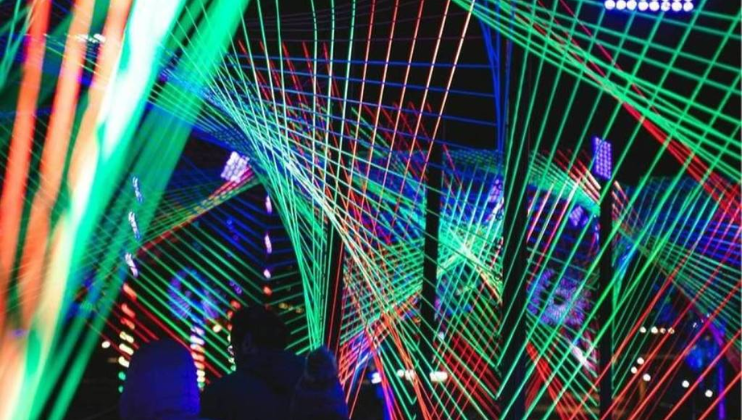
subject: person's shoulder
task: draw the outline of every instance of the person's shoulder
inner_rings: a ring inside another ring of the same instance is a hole
[[[238,376],[235,371],[213,381],[206,387],[201,395],[201,417],[197,420],[223,419],[230,418],[235,402],[239,400],[239,389],[240,389]]]
[[[234,387],[235,383],[240,382],[240,376],[237,372],[233,371],[215,380],[211,381],[211,383],[205,387],[202,396],[215,395],[220,395],[224,394],[225,390],[228,390]]]

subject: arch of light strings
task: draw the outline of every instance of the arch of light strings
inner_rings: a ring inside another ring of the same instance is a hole
[[[740,175],[739,64],[724,58],[740,48],[740,12],[713,1],[695,1],[689,13],[618,13],[598,1],[310,1],[303,13],[284,12],[281,2],[234,0],[1,1],[0,50],[2,193],[0,200],[0,418],[63,417],[93,351],[103,343],[119,361],[123,379],[130,355],[141,343],[168,336],[192,347],[203,383],[229,372],[227,320],[234,308],[269,300],[292,328],[292,348],[300,353],[323,343],[333,305],[340,305],[339,368],[352,411],[362,382],[373,373],[392,418],[454,418],[506,416],[516,397],[502,392],[514,377],[503,356],[514,349],[524,359],[525,375],[516,388],[523,390],[528,418],[598,419],[600,373],[597,342],[612,333],[613,415],[624,419],[654,418],[661,395],[684,382],[677,408],[662,415],[671,418],[697,391],[714,382],[705,419],[721,413],[728,393],[740,382]],[[432,326],[420,314],[424,278],[428,166],[441,168],[437,272]],[[183,150],[193,141],[208,141],[231,153],[228,167],[210,172],[189,164]],[[643,142],[655,142],[657,153],[646,156],[645,175],[629,185],[615,175],[635,164],[627,151]],[[717,349],[693,377],[678,375],[709,332]],[[598,286],[601,235],[609,235],[614,270],[609,289]],[[621,145],[606,176],[590,150],[595,137]],[[505,279],[503,253],[512,240],[526,247],[527,264]],[[504,212],[513,201],[529,216],[520,230],[507,229]],[[613,194],[612,231],[599,231],[600,201]],[[525,290],[526,306],[508,305],[504,281],[515,281]],[[475,148],[458,141],[457,123],[483,133]],[[327,281],[341,263],[343,300],[332,300]],[[517,317],[526,342],[516,342],[503,326],[505,313]],[[488,100],[494,112],[488,117],[450,104]],[[505,185],[506,170],[525,159],[520,189]],[[615,309],[609,321],[598,319],[599,306],[611,298]],[[255,269],[250,256],[272,254],[272,266]],[[672,159],[678,170],[655,177],[661,159]],[[274,272],[284,273],[286,290],[272,289]],[[484,91],[467,87],[467,77],[486,81]],[[344,256],[339,263],[329,254],[339,239]],[[244,215],[270,221],[252,225]],[[434,349],[432,358],[423,357],[424,346]],[[441,162],[430,159],[439,146]],[[707,39],[700,50],[692,40]],[[293,263],[279,269],[281,258]]]

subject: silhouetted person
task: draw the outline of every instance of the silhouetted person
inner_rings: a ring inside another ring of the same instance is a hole
[[[288,338],[288,330],[276,314],[262,307],[256,306],[243,309],[235,313],[231,319],[232,327],[230,339],[236,364],[236,371],[216,381],[206,388],[202,396],[202,415],[215,420],[280,420],[289,419],[289,410],[294,389],[303,371],[303,360],[294,354],[285,350]]]
[[[160,340],[144,345],[136,351],[131,360],[119,405],[119,412],[122,420],[197,420],[199,411],[199,393],[196,370],[193,359],[188,349],[172,340]]]
[[[348,420],[348,408],[338,378],[337,365],[333,354],[327,348],[322,347],[311,352],[307,355],[303,374],[295,388],[291,409],[291,420]]]

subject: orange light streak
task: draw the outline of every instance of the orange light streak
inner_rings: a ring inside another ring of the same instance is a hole
[[[4,331],[6,312],[6,291],[15,262],[19,232],[25,199],[25,194],[35,127],[37,103],[40,89],[46,41],[45,34],[48,28],[51,1],[47,0],[36,1],[30,0],[30,24],[25,58],[15,121],[8,155],[7,166],[0,198],[0,296],[0,331]]]

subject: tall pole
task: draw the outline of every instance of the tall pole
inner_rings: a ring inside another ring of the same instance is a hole
[[[435,302],[437,296],[438,278],[439,233],[441,204],[442,176],[442,148],[440,142],[433,140],[425,171],[426,195],[425,229],[424,244],[423,279],[420,303],[420,315],[421,321],[420,330],[421,374],[428,376],[430,372],[426,367],[429,365],[431,369],[435,369],[435,356],[434,341],[436,337]],[[418,408],[422,408],[423,401],[419,401]],[[423,378],[421,383],[426,383],[427,378]],[[423,418],[420,411],[419,418]]]
[[[613,276],[612,248],[610,234],[612,230],[612,218],[613,198],[610,183],[606,182],[603,187],[608,189],[600,204],[600,214],[599,219],[601,258],[599,264],[600,268],[599,281],[600,295],[607,295],[599,309],[599,319],[604,330],[598,346],[600,361],[600,371],[602,375],[599,386],[600,392],[600,407],[601,419],[609,420],[613,417],[610,409],[613,403],[613,374],[612,370],[613,336],[612,324],[610,320],[614,310],[613,294],[611,284]]]
[[[342,309],[344,293],[343,275],[344,255],[344,246],[342,238],[337,228],[328,219],[327,223],[328,235],[327,251],[330,257],[327,281],[327,293],[325,311],[325,335],[324,340],[325,344],[335,355],[339,361],[340,340],[342,319]],[[344,124],[340,121],[332,121],[333,132],[329,134],[337,140],[334,147],[328,144],[329,150],[330,166],[335,168],[334,174],[335,178],[333,188],[333,207],[336,211],[336,217],[343,217],[347,212],[338,209],[346,210],[344,201],[348,196],[349,187],[348,182],[348,173],[350,169],[345,167],[344,161],[350,153],[349,140],[343,138]],[[339,115],[343,110],[341,102],[336,101],[331,103],[331,106],[336,107]]]
[[[613,332],[611,317],[614,311],[614,302],[611,283],[614,275],[612,241],[610,236],[612,231],[612,220],[613,198],[611,184],[613,166],[611,145],[608,141],[595,137],[593,141],[593,153],[595,161],[593,165],[593,172],[597,178],[603,181],[604,192],[600,204],[599,226],[601,254],[599,264],[599,296],[605,296],[604,300],[598,309],[598,318],[604,332],[598,342],[600,381],[599,385],[600,415],[601,420],[612,420],[613,390],[613,375],[612,366],[613,344]]]
[[[525,387],[521,386],[525,380],[525,356],[526,337],[524,320],[519,320],[522,308],[527,307],[526,286],[522,279],[526,278],[527,268],[526,240],[524,236],[526,230],[528,199],[527,195],[529,146],[526,141],[519,151],[513,151],[510,161],[505,167],[505,177],[506,205],[503,234],[505,248],[503,257],[504,287],[502,297],[505,316],[503,320],[502,332],[504,351],[500,371],[503,389],[501,394],[500,405],[501,410],[506,410],[502,418],[506,420],[524,420],[526,414]],[[510,377],[506,378],[511,369]]]
[[[336,227],[328,219],[327,223],[328,235],[328,250],[330,258],[328,273],[327,293],[325,311],[325,344],[335,355],[339,360],[340,339],[342,319],[342,308],[344,292],[343,278],[344,248],[342,237]],[[349,151],[348,141],[344,141],[342,134],[342,124],[337,124],[337,147],[330,147],[329,154],[332,164],[335,168],[335,179],[333,191],[333,199],[334,209],[344,209],[344,198],[348,196],[347,171],[342,161]],[[341,212],[337,210],[337,216],[341,216]],[[340,106],[336,102],[333,106]]]
[[[329,226],[330,233],[329,238],[330,266],[328,272],[328,284],[327,288],[328,294],[325,309],[325,344],[338,358],[339,352],[342,316],[342,306],[344,291],[342,276],[343,272],[342,268],[344,259],[344,249],[342,239],[333,225]]]

